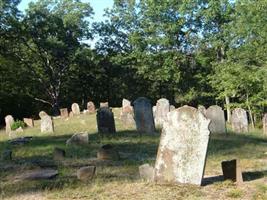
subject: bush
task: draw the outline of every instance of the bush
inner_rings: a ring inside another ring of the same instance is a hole
[[[17,120],[12,124],[11,129],[12,131],[13,129],[13,131],[19,128],[19,127],[24,128],[26,124],[22,121],[21,120]]]

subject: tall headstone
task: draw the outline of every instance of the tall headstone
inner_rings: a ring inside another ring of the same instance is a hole
[[[131,103],[129,100],[125,99],[123,99],[122,103],[122,107],[120,115],[120,118],[124,126],[129,127],[131,127],[135,125],[133,110],[133,106],[132,108]]]
[[[133,104],[134,106],[134,114],[136,125],[137,130],[142,133],[142,132],[149,133],[153,134],[155,131],[155,127],[151,104],[150,100],[144,97],[139,97],[139,98],[135,100]]]
[[[54,128],[53,121],[51,117],[52,116],[50,116],[46,115],[48,116],[43,116],[41,119],[41,132],[44,133],[50,133],[54,132]]]
[[[80,115],[80,108],[78,104],[77,103],[73,103],[71,107],[72,111],[73,114],[76,115]]]
[[[33,128],[34,126],[34,120],[31,118],[23,118],[24,123],[29,127]]]
[[[235,132],[240,133],[244,132],[248,132],[248,121],[247,114],[245,110],[241,108],[237,108],[233,110],[231,120],[232,130]]]
[[[170,111],[170,107],[169,100],[165,99],[166,98],[162,98],[158,100],[156,104],[156,109],[154,118],[155,120],[155,124],[157,127],[161,127],[163,126],[163,122],[167,120],[167,115]]]
[[[103,107],[98,109],[96,117],[97,117],[97,120],[98,132],[104,134],[109,134],[114,133],[116,132],[115,125],[114,115],[112,111],[109,107]]]
[[[90,115],[91,114],[92,114],[96,112],[94,103],[91,101],[90,100],[87,104],[87,109]]]
[[[107,102],[100,102],[100,108],[105,107],[109,107],[109,103]]]
[[[267,134],[267,113],[265,113],[263,119],[263,132],[266,136]]]
[[[211,122],[209,126],[209,129],[211,133],[226,133],[226,122],[224,114],[224,112],[220,106],[214,105],[212,106],[210,106],[206,111],[205,117],[206,116],[209,120],[210,118]]]
[[[64,108],[60,109],[60,114],[61,118],[68,118],[69,116],[68,109],[67,108]]]
[[[14,119],[11,115],[7,115],[5,118],[6,129],[6,133],[9,134],[10,134],[12,130],[11,129],[12,124],[14,123]]]
[[[209,136],[210,132],[208,128],[210,121],[199,111],[195,108],[188,106],[183,106],[169,113],[167,121],[164,122],[155,165],[155,181],[159,183],[172,183],[170,184],[181,183],[201,185],[204,172]]]
[[[44,111],[40,111],[39,113],[39,117],[42,119],[44,116],[48,116],[48,114]]]

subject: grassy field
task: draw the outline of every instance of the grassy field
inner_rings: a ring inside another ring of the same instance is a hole
[[[139,179],[138,166],[145,163],[149,163],[154,165],[159,141],[159,133],[154,136],[143,135],[141,138],[134,130],[124,128],[118,117],[119,109],[114,109],[115,113],[116,127],[118,132],[116,136],[111,138],[100,138],[97,132],[95,115],[82,115],[74,117],[68,120],[64,119],[54,119],[55,133],[47,134],[40,133],[40,121],[35,121],[35,128],[28,128],[22,133],[18,133],[17,136],[33,136],[33,140],[29,143],[24,145],[12,146],[7,142],[8,138],[3,130],[0,131],[0,153],[5,149],[11,149],[13,152],[13,160],[9,162],[4,161],[0,161],[0,199],[41,200],[42,199],[109,199],[171,199],[169,200],[179,199],[267,199],[267,137],[262,136],[259,130],[248,134],[238,134],[230,133],[226,135],[212,135],[209,144],[207,161],[204,180],[204,186],[178,185],[173,186],[167,185],[158,185]],[[238,186],[229,181],[221,181],[222,170],[221,169],[221,161],[233,159],[239,157],[241,164],[243,173],[244,183]],[[37,181],[28,181],[18,182],[14,180],[14,177],[30,169],[40,168],[40,166],[48,166],[58,169],[60,175],[56,178],[51,180]],[[112,162],[97,162],[95,158],[98,148],[102,145],[108,143],[114,145],[121,155],[121,160]],[[93,180],[86,182],[79,181],[76,177],[76,172],[79,167],[94,164],[97,166],[97,174]],[[70,146],[66,147],[65,143],[67,139],[77,132],[89,132],[89,144],[84,146]],[[66,159],[62,161],[53,161],[53,153],[54,147],[60,147],[66,150]]]

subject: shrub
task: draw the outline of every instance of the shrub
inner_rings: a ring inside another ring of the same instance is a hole
[[[17,120],[12,124],[11,129],[11,130],[15,130],[19,128],[19,127],[24,128],[26,124],[22,121],[21,120]]]

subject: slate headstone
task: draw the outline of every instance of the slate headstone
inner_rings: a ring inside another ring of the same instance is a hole
[[[237,183],[238,184],[242,183],[243,181],[242,173],[239,160],[234,159],[234,160],[227,161],[223,161],[221,164],[224,178],[224,180],[232,180],[232,181]]]
[[[192,184],[201,185],[205,166],[206,156],[210,132],[208,128],[210,121],[199,111],[195,108],[188,106],[183,106],[169,113],[167,121],[164,122],[160,140],[155,166],[155,181],[159,183],[168,183],[172,184],[179,183]]]
[[[112,111],[109,107],[102,107],[98,109],[96,117],[97,118],[97,122],[98,132],[104,134],[115,133],[116,131],[115,124],[114,115]]]

